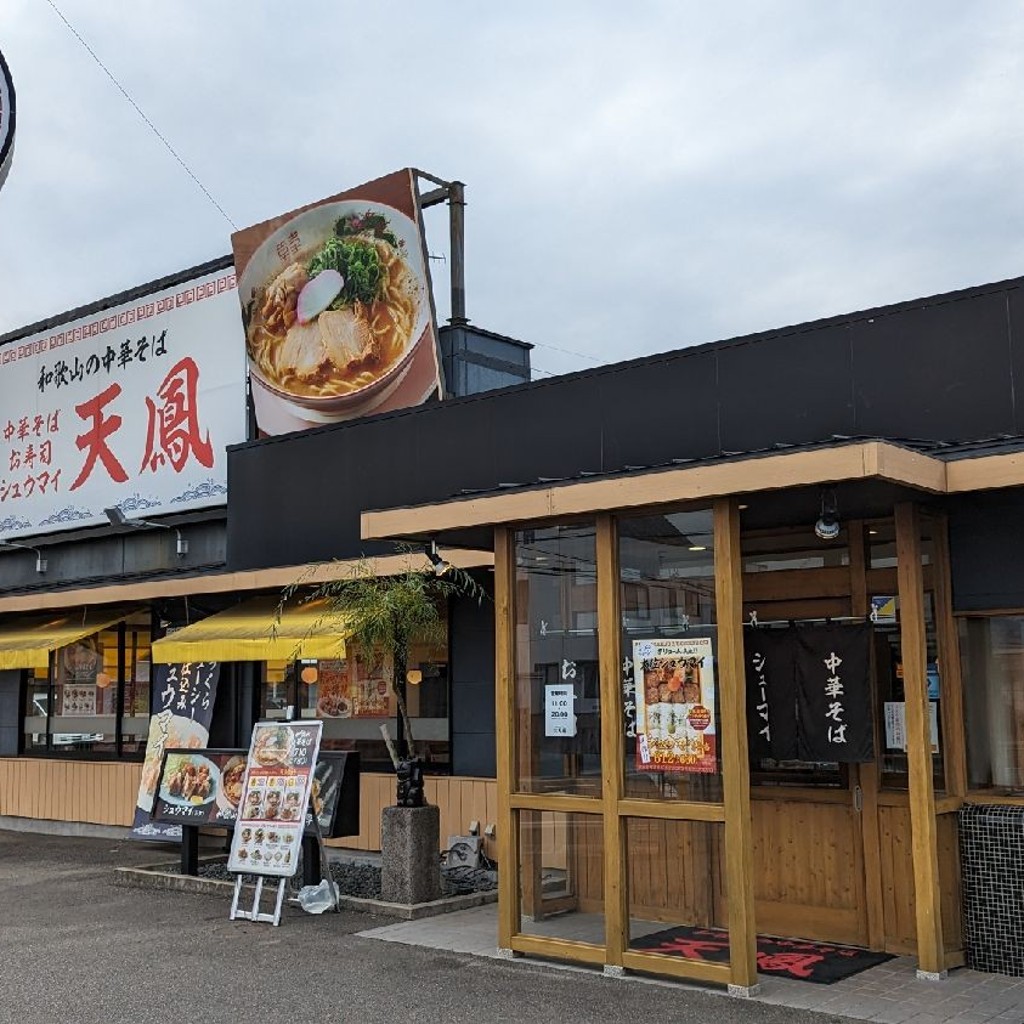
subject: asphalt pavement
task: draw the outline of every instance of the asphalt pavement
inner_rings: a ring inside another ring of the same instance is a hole
[[[353,933],[387,922],[352,912],[315,917],[289,906],[280,927],[228,920],[228,901],[220,897],[127,889],[113,885],[113,868],[165,859],[167,854],[129,842],[0,832],[0,1024],[173,1024],[179,1020],[211,1024],[303,1024],[320,1021],[347,1024],[401,1024],[425,1022],[580,1024],[619,1022],[641,1024],[828,1024],[841,1018],[714,995],[681,984],[663,985],[606,978],[597,972],[563,971],[520,960],[511,962],[436,951],[360,937]]]

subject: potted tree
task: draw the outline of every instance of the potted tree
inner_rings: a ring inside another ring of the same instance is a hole
[[[439,809],[425,803],[422,775],[423,762],[418,750],[405,698],[410,646],[414,643],[439,643],[445,639],[448,603],[455,597],[469,597],[481,603],[487,594],[481,585],[468,573],[442,559],[432,544],[427,552],[430,561],[422,562],[413,549],[403,548],[407,563],[399,573],[377,576],[372,560],[362,558],[343,578],[318,584],[304,600],[324,600],[323,619],[336,619],[349,644],[390,667],[389,682],[397,704],[399,747],[391,752],[397,775],[396,805],[383,809],[381,825],[383,899],[390,902],[409,903],[426,902],[440,897],[439,848]],[[301,579],[286,590],[280,607],[305,586]]]

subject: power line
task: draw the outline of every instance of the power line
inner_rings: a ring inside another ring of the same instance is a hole
[[[541,342],[532,342],[535,346],[549,349],[566,354],[572,355],[592,361],[596,364],[600,364],[601,360],[594,356],[548,344]]]
[[[69,21],[53,0],[46,0],[54,11],[134,109],[145,123],[161,142],[233,229],[237,231],[237,226],[180,155],[144,112],[137,103]]]

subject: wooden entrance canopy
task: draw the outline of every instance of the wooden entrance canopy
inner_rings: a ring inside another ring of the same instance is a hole
[[[950,730],[946,796],[936,801],[932,772],[925,645],[925,574],[922,568],[922,523],[916,500],[1024,483],[1024,455],[1016,452],[963,458],[886,440],[840,440],[821,445],[515,487],[418,506],[363,512],[363,539],[428,538],[449,542],[475,531],[483,544],[492,536],[495,549],[497,766],[500,808],[499,847],[502,862],[499,923],[499,945],[521,953],[568,957],[618,968],[654,971],[749,988],[757,983],[752,817],[744,702],[743,589],[740,513],[742,495],[882,481],[887,486],[889,517],[894,514],[907,712],[909,795],[903,797],[900,813],[907,809],[912,850],[903,888],[915,890],[916,919],[911,929],[922,975],[937,978],[963,958],[943,932],[938,847],[966,792],[958,656],[950,601],[948,550],[942,516],[935,522],[934,598],[948,698],[941,713]],[[723,801],[717,804],[672,802],[656,807],[626,797],[622,787],[623,738],[618,724],[622,703],[617,666],[621,664],[617,515],[643,515],[685,505],[713,506],[720,695],[724,733],[722,740]],[[518,793],[515,782],[516,660],[516,530],[584,517],[595,520],[597,541],[597,609],[601,672],[603,795],[598,798]],[[700,820],[721,822],[725,839],[722,873],[729,894],[727,927],[732,952],[728,968],[689,961],[652,963],[648,955],[628,949],[629,905],[625,890],[626,822],[630,816],[684,823]],[[517,881],[524,854],[517,840],[522,815],[541,813],[602,815],[605,943],[600,947],[524,934],[519,927],[524,898]],[[865,911],[872,948],[884,948],[883,897],[880,880]],[[877,769],[872,763],[860,773],[865,802],[877,807]],[[853,602],[857,614],[866,614],[867,589]]]
[[[923,452],[894,440],[842,441],[782,452],[752,453],[672,467],[664,467],[512,488],[480,495],[457,496],[441,502],[363,512],[362,533],[363,540],[430,537],[475,527],[690,501],[816,485],[878,480],[935,496],[1024,485],[1024,452],[1012,452],[953,460]]]

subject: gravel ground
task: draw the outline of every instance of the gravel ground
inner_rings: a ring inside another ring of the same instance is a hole
[[[381,868],[374,864],[332,861],[330,865],[332,878],[337,884],[341,894],[366,899],[380,899],[382,891],[381,880]],[[497,872],[463,867],[441,869],[442,893],[449,896],[491,891],[497,888]],[[234,875],[228,871],[223,862],[200,864],[199,876],[207,878],[234,882]],[[291,886],[294,890],[301,886],[301,870],[296,876]],[[178,868],[171,868],[172,873]]]

